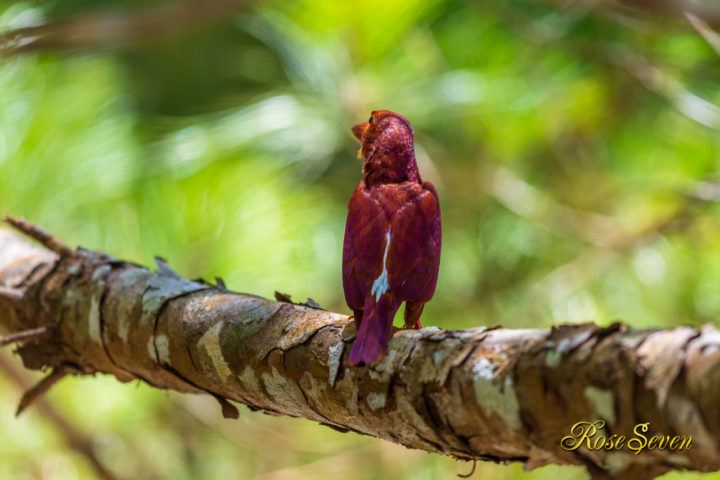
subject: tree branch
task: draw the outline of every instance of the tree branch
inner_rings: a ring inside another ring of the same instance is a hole
[[[16,412],[16,416],[19,416],[23,411],[42,397],[53,386],[60,380],[70,373],[70,371],[66,366],[62,366],[53,369],[49,374],[24,393],[20,401]]]
[[[2,347],[10,344],[22,342],[31,339],[46,335],[49,333],[49,327],[45,326],[39,327],[14,333],[10,335],[4,337],[0,337],[0,347]]]
[[[15,229],[36,240],[41,243],[45,247],[61,256],[68,256],[73,253],[72,249],[63,242],[47,232],[38,226],[33,224],[22,218],[3,215],[3,221],[10,225]]]
[[[350,367],[345,362],[355,327],[346,315],[237,293],[180,277],[159,259],[157,272],[79,248],[71,256],[30,255],[13,260],[0,254],[0,285],[23,289],[24,315],[18,317],[13,309],[0,307],[0,324],[12,333],[42,326],[52,326],[48,335],[27,340],[18,350],[27,368],[70,368],[79,373],[109,372],[122,381],[140,379],[156,387],[192,393],[208,393],[225,404],[232,400],[266,412],[307,418],[340,430],[374,436],[415,448],[468,460],[523,461],[528,470],[548,463],[586,465],[594,478],[652,478],[670,469],[716,470],[720,468],[720,333],[712,327],[633,330],[617,323],[603,329],[593,324],[562,326],[548,330],[487,329],[398,331],[391,340],[388,357],[367,367]],[[597,420],[605,420],[605,433],[632,436],[635,424],[650,422],[650,434],[692,435],[692,448],[685,450],[646,449],[636,456],[631,450],[562,449],[560,441],[576,422]],[[33,249],[20,237],[0,228],[0,245],[12,245],[16,253]],[[18,277],[17,263],[26,264],[23,272],[46,272]]]

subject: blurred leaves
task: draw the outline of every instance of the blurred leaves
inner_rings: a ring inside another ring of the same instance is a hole
[[[210,279],[220,275],[230,288],[270,297],[275,290],[312,298],[331,310],[346,311],[339,279],[346,202],[361,176],[356,143],[348,129],[378,107],[399,111],[413,122],[421,172],[438,187],[443,211],[444,245],[438,289],[423,318],[426,325],[460,328],[501,323],[511,327],[544,327],[560,322],[623,320],[639,327],[714,322],[720,315],[720,228],[716,195],[720,149],[718,122],[720,62],[710,27],[682,17],[671,22],[592,7],[591,2],[370,1],[361,3],[297,0],[233,5],[232,12],[198,24],[167,21],[151,41],[86,44],[82,48],[2,57],[0,80],[0,211],[27,217],[68,241],[148,265],[160,253],[183,275]],[[215,404],[97,378],[64,382],[49,398],[98,440],[100,457],[121,477],[136,478],[146,471],[163,478],[313,478],[335,472],[347,478],[438,478],[469,471],[468,466],[372,440],[338,433],[303,421],[267,417],[244,411],[237,423],[222,420]],[[0,383],[4,417],[0,438],[9,447],[0,460],[2,478],[93,478],[89,464],[63,448],[50,427],[29,416],[11,420],[16,394]],[[0,32],[53,21],[122,12],[142,15],[140,8],[173,8],[178,3],[49,1],[0,3]],[[524,474],[518,466],[480,465],[474,478],[585,478],[581,470],[550,467]]]

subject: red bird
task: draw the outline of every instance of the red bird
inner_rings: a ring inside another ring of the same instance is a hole
[[[421,328],[420,318],[424,305],[434,294],[438,274],[441,246],[441,217],[437,192],[430,182],[422,180],[415,158],[413,142],[413,130],[407,119],[392,111],[380,110],[372,113],[369,121],[352,127],[352,131],[361,142],[360,154],[364,157],[363,178],[350,198],[343,250],[343,286],[347,304],[353,311],[358,333],[348,361],[352,365],[368,364],[384,357],[392,334],[393,319],[402,302],[406,302],[404,317],[406,328]]]

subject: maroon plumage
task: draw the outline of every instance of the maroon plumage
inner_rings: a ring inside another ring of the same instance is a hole
[[[370,121],[353,127],[353,132],[361,141],[361,153],[364,158],[363,178],[351,196],[345,234],[343,253],[343,285],[347,304],[353,311],[358,333],[349,357],[349,363],[355,365],[366,364],[380,359],[386,354],[388,342],[392,335],[393,318],[402,302],[406,302],[405,328],[421,328],[420,318],[424,305],[434,294],[438,274],[441,245],[441,219],[437,192],[431,183],[422,180],[415,160],[412,126],[403,116],[389,111],[372,111]]]

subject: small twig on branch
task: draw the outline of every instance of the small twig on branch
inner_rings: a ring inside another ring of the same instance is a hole
[[[33,224],[22,218],[4,215],[2,220],[14,228],[36,240],[49,249],[62,257],[72,256],[73,250],[66,244],[40,227]]]
[[[8,335],[4,337],[0,337],[0,347],[15,343],[22,342],[31,339],[42,337],[49,333],[50,329],[48,326],[43,326],[36,328],[27,330]]]
[[[66,366],[61,366],[52,370],[52,372],[41,380],[23,395],[20,401],[15,415],[18,416],[28,407],[43,396],[53,385],[70,373],[71,373],[72,369]]]
[[[324,310],[313,298],[308,297],[306,302],[293,302],[290,294],[283,293],[275,290],[274,295],[275,299],[279,302],[287,303],[291,304],[296,305],[306,306],[311,308],[320,310]]]
[[[477,464],[477,460],[473,460],[473,462],[472,467],[470,472],[466,474],[458,474],[456,475],[460,478],[470,478],[475,472]]]
[[[223,417],[227,419],[235,419],[239,418],[239,412],[237,408],[233,405],[225,398],[219,395],[214,394],[210,393],[217,401],[221,407]]]

